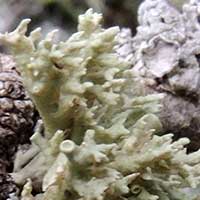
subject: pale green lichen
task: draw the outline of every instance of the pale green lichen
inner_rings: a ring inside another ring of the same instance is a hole
[[[187,155],[184,147],[189,141],[184,138],[176,142],[172,141],[172,134],[162,136],[154,135],[161,130],[161,124],[155,114],[159,109],[158,101],[162,95],[151,95],[143,97],[134,97],[133,77],[128,64],[119,59],[113,48],[116,44],[115,37],[119,29],[115,28],[103,29],[100,24],[102,16],[89,10],[79,17],[78,33],[74,34],[65,42],[54,44],[53,39],[54,32],[47,35],[45,39],[40,40],[40,30],[36,29],[29,36],[25,36],[29,20],[23,21],[15,31],[4,35],[0,35],[0,41],[10,47],[17,62],[26,87],[37,107],[44,122],[45,132],[43,137],[39,128],[32,137],[32,147],[27,153],[18,152],[13,177],[18,184],[23,184],[27,181],[21,194],[22,200],[101,200],[105,199],[110,200],[195,200],[196,196],[188,196],[183,189],[198,187],[200,178],[200,151]],[[42,184],[43,193],[33,196],[31,180]]]

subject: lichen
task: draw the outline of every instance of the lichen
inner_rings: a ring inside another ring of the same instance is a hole
[[[187,146],[188,152],[194,152],[200,148],[199,138],[200,132],[200,106],[199,102],[200,92],[199,86],[200,74],[200,64],[199,60],[200,44],[199,40],[200,30],[199,15],[200,17],[200,1],[196,0],[185,1],[181,0],[182,7],[178,11],[170,2],[175,2],[175,0],[144,0],[138,11],[138,21],[137,34],[132,37],[130,33],[126,30],[120,31],[120,36],[118,40],[120,43],[117,48],[118,54],[132,63],[135,76],[137,79],[136,83],[138,87],[134,87],[138,94],[146,94],[162,92],[165,96],[162,101],[163,106],[159,115],[163,126],[163,133],[173,132],[175,138],[187,137],[192,141]]]
[[[183,188],[198,188],[200,173],[200,153],[198,152],[187,155],[184,147],[190,140],[183,138],[176,142],[172,141],[173,134],[161,136],[155,134],[161,131],[161,124],[156,114],[159,110],[159,101],[164,95],[134,96],[133,74],[129,64],[119,59],[114,49],[119,28],[103,29],[101,25],[102,16],[89,10],[79,17],[78,33],[73,34],[66,42],[53,43],[54,32],[47,35],[45,39],[40,39],[40,30],[37,29],[26,36],[27,26],[30,20],[24,20],[14,32],[0,35],[0,41],[9,46],[18,64],[26,88],[37,107],[43,120],[45,129],[44,134],[39,127],[31,138],[32,147],[27,153],[18,152],[15,165],[15,171],[12,175],[18,184],[23,184],[27,181],[21,194],[22,200],[67,200],[104,200],[124,199],[131,200],[181,200],[196,199],[192,195],[188,196]],[[31,194],[34,181],[41,183],[43,192],[35,196]]]

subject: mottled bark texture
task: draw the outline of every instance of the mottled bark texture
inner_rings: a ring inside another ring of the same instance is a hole
[[[18,199],[16,194],[18,193],[18,189],[14,182],[12,178],[9,174],[5,173],[0,173],[0,200],[16,200]]]
[[[11,56],[4,55],[0,54],[0,159],[4,162],[8,161],[8,165],[11,160],[12,160],[18,144],[22,144],[27,143],[32,132],[33,127],[35,119],[35,111],[34,106],[32,102],[27,95],[22,84],[21,78],[19,74],[15,68],[15,64]]]
[[[21,78],[19,74],[15,68],[15,63],[12,57],[4,54],[0,54],[0,200],[5,200],[11,195],[17,191],[17,188],[12,179],[7,173],[12,171],[13,163],[14,156],[18,146],[20,144],[28,143],[31,135],[33,131],[33,127],[35,123],[36,119],[36,112],[34,106],[32,102],[27,95],[22,84]]]
[[[140,94],[161,92],[165,94],[163,101],[163,106],[160,115],[164,128],[164,132],[171,132],[175,134],[175,139],[186,136],[192,140],[188,148],[189,152],[199,149],[200,145],[200,38],[200,1],[196,0],[192,0],[183,6],[181,10],[177,9],[170,1],[162,0],[146,0],[140,7],[138,14],[138,20],[139,24],[136,36],[132,38],[129,30],[122,30],[119,40],[121,44],[119,45],[117,50],[119,54],[131,62],[137,81],[133,84],[138,84],[138,91],[135,91]]]

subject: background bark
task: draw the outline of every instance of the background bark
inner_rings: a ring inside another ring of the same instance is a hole
[[[21,78],[19,74],[16,70],[16,65],[12,57],[4,54],[0,54],[0,200],[3,200],[9,198],[9,195],[13,195],[17,192],[17,188],[11,177],[7,172],[12,172],[14,156],[17,149],[19,145],[29,143],[29,139],[33,132],[33,128],[36,122],[37,118],[37,113],[32,102],[27,95],[22,84]]]

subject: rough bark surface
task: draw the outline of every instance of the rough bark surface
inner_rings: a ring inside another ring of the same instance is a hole
[[[160,114],[163,124],[165,132],[171,132],[175,134],[175,139],[182,137],[187,137],[191,139],[191,143],[188,147],[189,152],[199,149],[200,145],[200,64],[200,2],[197,0],[191,0],[190,3],[184,5],[180,11],[169,2],[171,1],[161,0],[146,0],[141,6],[138,13],[138,18],[139,24],[136,36],[132,38],[130,32],[127,30],[122,30],[119,41],[122,44],[118,46],[118,53],[130,61],[133,67],[133,72],[137,78],[138,89],[138,94],[161,92],[165,94],[165,98],[163,100],[163,107]]]
[[[0,173],[0,200],[16,200],[18,199],[16,195],[18,193],[18,189],[14,182],[12,178],[9,174],[5,173]]]
[[[32,133],[33,126],[35,122],[35,111],[34,106],[32,102],[27,95],[22,84],[21,78],[19,74],[15,68],[15,63],[12,58],[12,57],[5,55],[0,54],[0,148],[0,159],[10,162],[12,160],[18,144],[23,144],[29,141],[29,138]]]
[[[33,128],[36,121],[36,112],[34,106],[32,102],[27,95],[22,84],[21,78],[19,74],[15,68],[15,63],[12,57],[4,54],[0,54],[0,200],[5,200],[11,196],[9,195],[14,195],[17,191],[17,187],[8,173],[12,171],[13,163],[14,156],[16,151],[19,144],[29,143],[29,139],[33,131]]]

